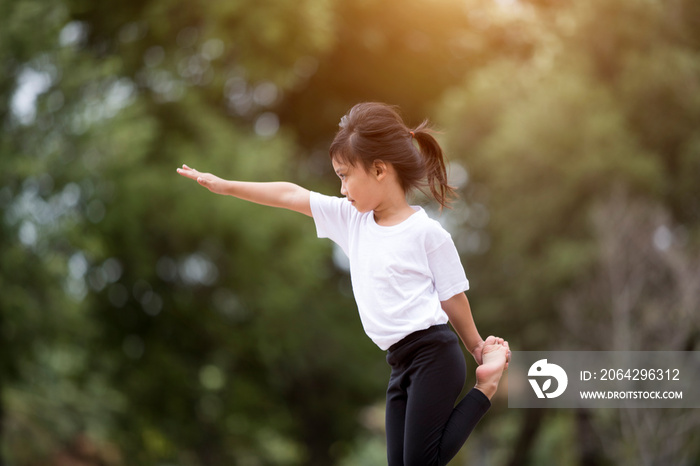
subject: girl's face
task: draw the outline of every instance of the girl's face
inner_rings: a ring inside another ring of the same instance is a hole
[[[362,166],[355,166],[339,161],[334,158],[332,161],[333,167],[341,182],[341,194],[347,198],[358,211],[363,213],[375,210],[381,201],[380,187],[377,176],[371,172],[366,171]]]

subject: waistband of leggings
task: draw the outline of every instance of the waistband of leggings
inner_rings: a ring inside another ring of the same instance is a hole
[[[432,333],[439,332],[450,331],[448,324],[438,324],[430,327],[426,329],[414,332],[408,335],[393,345],[389,347],[388,352],[390,353],[400,348],[405,345],[417,340],[426,335]]]

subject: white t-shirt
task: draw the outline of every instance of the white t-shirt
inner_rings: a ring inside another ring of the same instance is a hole
[[[311,192],[310,203],[319,238],[328,238],[338,244],[349,258],[353,291],[365,333],[384,351],[411,333],[448,322],[448,318],[439,303],[470,288],[456,249],[449,233],[436,221],[428,217],[421,207],[413,207],[416,212],[403,222],[393,226],[380,226],[374,220],[374,212],[360,213],[344,198],[333,197]]]

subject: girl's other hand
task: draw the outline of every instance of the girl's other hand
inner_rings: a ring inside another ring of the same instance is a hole
[[[182,168],[177,168],[177,173],[183,176],[194,180],[204,187],[217,194],[223,194],[224,184],[222,179],[209,173],[202,173],[183,164]]]
[[[479,344],[469,350],[472,355],[476,361],[477,365],[481,365],[483,362],[482,353],[483,355],[483,348],[485,344],[486,343],[482,340]],[[492,338],[494,337],[490,337],[488,338]]]

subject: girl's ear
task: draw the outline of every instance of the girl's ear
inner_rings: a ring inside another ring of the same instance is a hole
[[[383,161],[378,159],[373,162],[372,169],[372,174],[379,180],[383,179],[387,174],[388,172],[386,163]]]

